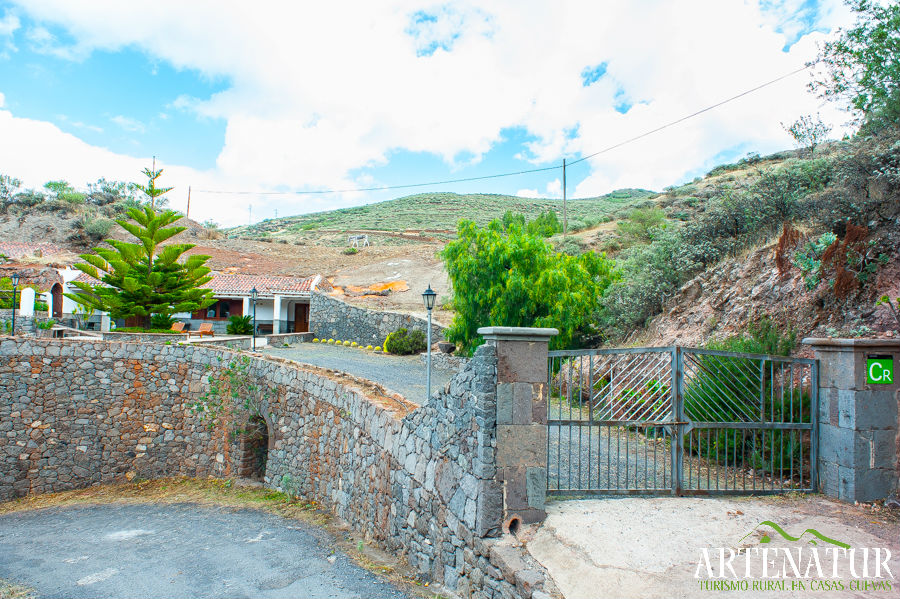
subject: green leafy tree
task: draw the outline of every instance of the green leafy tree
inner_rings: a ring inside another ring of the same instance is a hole
[[[618,276],[611,261],[603,255],[589,252],[577,257],[556,253],[550,244],[538,236],[526,234],[518,224],[511,224],[506,231],[498,219],[481,229],[472,221],[464,220],[458,224],[458,238],[447,245],[442,253],[454,290],[453,304],[457,314],[446,334],[448,339],[458,344],[464,352],[471,353],[481,341],[476,329],[485,326],[519,326],[552,327],[558,328],[561,333],[550,342],[553,347],[568,347],[595,336],[597,332],[592,316],[608,286]]]
[[[812,89],[820,92],[822,97],[846,103],[861,117],[861,124],[867,129],[876,130],[886,126],[900,126],[900,4],[893,2],[883,4],[870,0],[848,0],[848,4],[857,15],[857,22],[853,28],[841,31],[838,38],[822,45],[819,62],[825,67],[811,83]]]
[[[816,146],[827,140],[828,135],[831,131],[831,127],[822,121],[819,116],[805,115],[800,117],[797,121],[788,126],[782,123],[782,127],[791,135],[798,147],[809,152],[809,156],[814,156]]]
[[[161,244],[187,228],[182,226],[169,226],[181,217],[173,211],[167,210],[158,213],[149,206],[128,209],[129,220],[117,220],[118,224],[137,239],[138,244],[111,239],[105,241],[110,247],[95,247],[95,253],[81,255],[85,262],[74,266],[100,282],[95,284],[77,281],[72,284],[79,289],[68,296],[77,302],[94,309],[108,312],[115,318],[142,317],[145,327],[150,325],[151,315],[157,314],[167,316],[179,312],[193,312],[214,303],[211,290],[199,288],[209,280],[210,269],[204,265],[210,256],[194,255],[181,259],[194,244]]]
[[[541,213],[533,220],[527,221],[524,214],[515,212],[509,210],[504,213],[501,222],[504,231],[508,231],[513,226],[517,226],[527,233],[531,235],[542,237],[550,237],[562,231],[563,228],[557,217],[556,213],[551,210]]]

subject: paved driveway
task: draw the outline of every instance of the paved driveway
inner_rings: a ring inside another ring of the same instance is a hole
[[[0,578],[34,588],[40,597],[152,598],[177,597],[254,597],[267,598],[290,597],[323,598],[368,597],[404,598],[409,597],[390,583],[357,566],[348,556],[334,550],[329,535],[311,526],[257,510],[236,510],[186,504],[164,505],[111,505],[57,508],[0,515]]]
[[[407,356],[396,356],[388,354],[377,354],[355,348],[321,344],[303,343],[289,348],[265,348],[264,352],[306,364],[338,370],[376,382],[393,391],[398,392],[408,400],[419,405],[425,402],[426,394],[426,370],[424,362],[419,355]],[[432,393],[445,386],[454,373],[448,370],[432,368]]]

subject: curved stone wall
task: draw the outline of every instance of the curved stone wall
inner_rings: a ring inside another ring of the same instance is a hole
[[[420,409],[366,381],[273,358],[247,357],[247,375],[268,392],[263,408],[269,428],[270,446],[265,476],[267,485],[321,502],[370,538],[407,557],[424,576],[467,594],[478,589],[515,592],[515,583],[489,563],[490,547],[482,539],[499,534],[503,507],[502,488],[496,478],[496,348],[486,344],[453,380]],[[7,338],[0,342],[0,499],[136,477],[229,475],[242,458],[223,430],[209,430],[189,408],[209,388],[209,376],[219,377],[223,364],[241,354],[211,347]]]

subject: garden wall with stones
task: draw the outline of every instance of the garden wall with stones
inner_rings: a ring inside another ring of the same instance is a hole
[[[405,314],[383,311],[370,310],[353,306],[322,293],[312,293],[310,304],[310,329],[319,338],[354,341],[366,345],[381,346],[388,335],[401,327],[410,330],[417,329],[427,333],[427,320]],[[432,342],[444,340],[444,327],[432,322]]]
[[[136,477],[231,475],[242,462],[241,442],[232,443],[223,429],[210,430],[189,408],[209,387],[209,376],[227,378],[230,363],[245,364],[244,375],[257,388],[269,435],[266,485],[321,502],[376,543],[406,557],[423,576],[468,598],[541,597],[545,576],[520,550],[497,538],[503,516],[503,490],[497,476],[496,417],[497,349],[484,344],[459,374],[420,409],[371,382],[271,358],[244,356],[214,347],[6,338],[0,341],[0,500]]]

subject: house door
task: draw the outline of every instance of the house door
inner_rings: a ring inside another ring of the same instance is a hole
[[[52,314],[52,318],[61,318],[63,313],[63,291],[62,287],[58,282],[51,287]]]
[[[299,303],[295,304],[294,325],[294,332],[309,332],[309,303]]]

